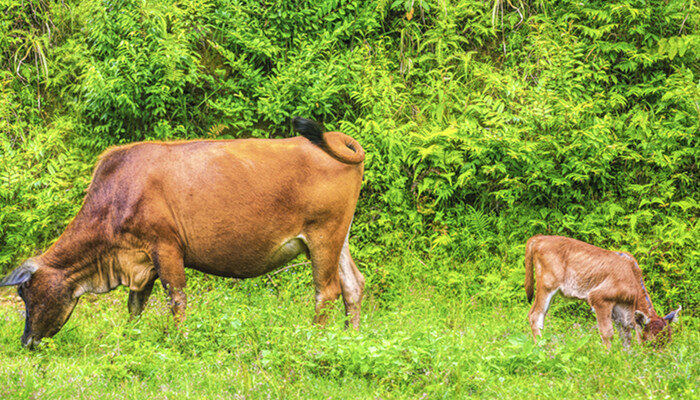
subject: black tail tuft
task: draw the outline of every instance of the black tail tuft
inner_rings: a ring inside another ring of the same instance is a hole
[[[323,130],[322,126],[315,121],[299,117],[294,117],[293,122],[294,130],[311,141],[313,143],[319,146],[324,146],[323,134]]]

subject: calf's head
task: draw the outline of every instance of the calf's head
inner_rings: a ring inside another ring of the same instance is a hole
[[[671,324],[676,320],[682,307],[679,307],[678,309],[669,313],[668,315],[661,317],[654,315],[650,317],[639,310],[635,311],[635,320],[642,330],[641,335],[642,342],[648,342],[657,347],[661,347],[668,343],[671,340],[672,330]]]
[[[53,268],[40,266],[34,259],[30,259],[14,270],[0,281],[0,286],[17,286],[19,295],[25,303],[26,315],[24,332],[21,340],[23,347],[33,348],[45,337],[50,337],[56,334],[68,319],[77,302],[77,298],[73,297],[62,271]]]

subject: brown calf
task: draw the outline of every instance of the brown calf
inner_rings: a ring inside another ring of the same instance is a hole
[[[617,324],[619,333],[625,345],[630,345],[631,331],[637,324],[642,330],[641,341],[651,340],[661,344],[670,339],[671,332],[670,323],[676,319],[681,308],[661,318],[656,313],[643,282],[642,273],[635,259],[630,254],[610,251],[573,239],[559,236],[544,236],[538,235],[530,238],[526,244],[525,265],[526,272],[525,287],[528,300],[532,302],[533,292],[533,268],[536,275],[537,290],[534,303],[529,313],[529,320],[534,338],[539,337],[552,297],[557,293],[569,298],[586,300],[595,312],[602,341],[608,348],[613,334],[612,320]]]
[[[26,321],[22,344],[29,347],[58,332],[69,317],[80,296],[86,292],[103,293],[122,285],[130,287],[128,307],[133,317],[140,314],[158,277],[169,295],[171,308],[177,323],[183,319],[186,305],[185,286],[185,267],[224,277],[251,278],[270,272],[304,252],[312,260],[316,299],[316,323],[325,323],[324,308],[342,293],[352,326],[358,328],[364,279],[351,257],[348,246],[348,235],[362,180],[364,151],[355,140],[339,132],[322,132],[317,124],[310,120],[294,119],[295,129],[303,136],[286,139],[202,140],[182,142],[146,142],[113,148],[101,155],[80,211],[55,243],[42,255],[29,259],[0,282],[0,286],[15,285],[26,306]]]

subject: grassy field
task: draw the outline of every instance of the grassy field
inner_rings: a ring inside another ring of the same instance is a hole
[[[452,296],[421,282],[395,290],[390,296],[371,284],[363,307],[362,328],[357,332],[343,330],[342,306],[336,306],[337,315],[324,330],[312,325],[313,303],[309,269],[298,268],[269,278],[235,281],[192,274],[188,286],[189,300],[188,317],[181,331],[174,331],[161,287],[157,287],[142,318],[129,322],[126,308],[127,290],[117,290],[105,295],[85,295],[70,320],[57,336],[44,342],[38,351],[30,352],[20,347],[19,339],[23,328],[23,305],[11,287],[0,292],[0,391],[3,399],[52,398],[239,398],[243,399],[312,398],[324,399],[369,398],[391,399],[480,398],[697,398],[700,388],[700,337],[697,320],[681,316],[674,342],[661,352],[638,346],[625,351],[616,336],[612,351],[606,353],[598,338],[594,317],[582,306],[556,299],[546,322],[544,341],[533,345],[526,320],[528,305],[525,301],[513,304],[492,303],[482,299]]]

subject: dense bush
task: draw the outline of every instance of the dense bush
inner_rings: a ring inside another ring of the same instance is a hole
[[[206,137],[277,137],[291,135],[289,116],[300,115],[316,118],[359,139],[368,152],[366,179],[354,229],[358,258],[377,293],[406,273],[447,290],[510,299],[522,298],[524,240],[536,233],[562,234],[637,255],[658,309],[681,303],[691,310],[698,306],[698,205],[700,142],[699,7],[691,0],[559,2],[535,1],[390,2],[326,1],[251,2],[230,0],[58,1],[4,0],[0,21],[0,129],[2,152],[0,163],[0,270],[5,271],[54,240],[78,208],[96,155],[110,145],[137,140]],[[400,251],[407,247],[441,261],[420,270],[404,271],[386,270],[381,263],[387,247]]]

